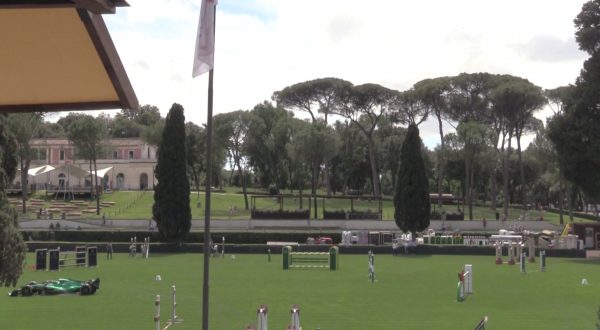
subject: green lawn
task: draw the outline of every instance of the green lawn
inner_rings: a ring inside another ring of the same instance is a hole
[[[529,264],[527,275],[519,274],[519,266],[495,265],[493,256],[406,256],[397,257],[377,255],[375,262],[377,283],[367,281],[367,256],[340,255],[340,270],[282,270],[281,257],[276,254],[270,264],[266,255],[236,255],[235,259],[229,257],[211,259],[210,304],[210,330],[242,330],[247,324],[256,324],[256,310],[261,303],[269,305],[269,324],[271,329],[285,329],[290,321],[290,305],[301,305],[301,322],[304,329],[461,329],[472,329],[485,314],[490,320],[486,329],[594,329],[600,304],[600,264],[572,259],[548,258],[546,272],[538,272],[538,264]],[[99,276],[102,281],[100,290],[93,296],[41,296],[12,298],[4,294],[0,296],[0,325],[6,329],[153,329],[154,296],[160,293],[163,299],[162,320],[169,319],[170,285],[177,284],[177,312],[185,322],[170,329],[201,329],[202,256],[198,254],[152,255],[150,259],[130,258],[123,254],[116,254],[113,260],[107,262],[102,254],[97,269],[73,269],[50,273],[26,270],[19,284],[32,280],[42,280],[60,277],[87,279]],[[463,303],[456,302],[457,271],[466,263],[474,264],[474,293]],[[581,286],[581,278],[586,278],[590,284]],[[154,280],[159,273],[163,281]]]
[[[106,207],[101,210],[101,215],[89,214],[85,218],[100,219],[103,213],[110,220],[126,219],[139,219],[146,220],[152,218],[153,191],[121,191],[104,194],[101,201],[115,202],[114,206]],[[244,202],[243,195],[234,188],[230,188],[224,192],[212,192],[211,197],[211,215],[213,219],[250,219],[250,211],[244,210]],[[543,217],[547,221],[559,224],[559,214],[540,211],[526,211],[520,208],[509,208],[509,219],[516,219],[522,218],[533,220]],[[318,198],[319,217],[322,217],[322,207],[329,211],[340,210],[350,210],[350,200],[334,199],[326,199]],[[204,219],[205,211],[205,194],[193,192],[190,196],[190,203],[193,219]],[[255,208],[262,210],[278,210],[280,206],[278,199],[269,197],[255,199]],[[495,219],[495,213],[489,207],[473,206],[474,220],[485,218],[490,221]],[[375,212],[378,208],[378,202],[367,199],[353,201],[353,209],[361,211],[371,210]],[[282,207],[286,210],[294,210],[300,208],[300,198],[284,198]],[[392,220],[394,212],[393,202],[389,201],[383,201],[383,220]],[[458,206],[445,205],[444,209],[448,212],[456,212]],[[305,196],[302,201],[302,208],[308,208],[309,199]],[[43,198],[43,192],[38,192],[33,198]],[[230,216],[230,208],[234,208],[238,211]],[[575,218],[575,221],[590,221],[585,219]],[[27,217],[34,218],[35,214],[31,213]],[[568,215],[563,218],[568,222]],[[249,203],[253,203],[250,196]],[[30,211],[36,211],[33,207]],[[437,206],[432,205],[432,209]]]

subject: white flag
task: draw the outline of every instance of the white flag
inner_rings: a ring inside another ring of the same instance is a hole
[[[214,65],[214,45],[215,41],[214,34],[215,8],[217,4],[218,0],[202,0],[197,35],[192,77],[196,77],[210,71]]]

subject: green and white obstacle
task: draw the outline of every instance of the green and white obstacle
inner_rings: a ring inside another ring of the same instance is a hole
[[[282,250],[283,268],[285,270],[293,268],[328,268],[333,271],[338,269],[339,265],[339,249],[335,246],[330,248],[328,252],[293,252],[291,246],[284,246]]]
[[[473,273],[471,264],[465,264],[462,270],[458,274],[459,279],[457,287],[457,302],[461,302],[465,300],[467,294],[473,294]]]

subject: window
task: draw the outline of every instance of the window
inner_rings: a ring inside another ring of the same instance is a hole
[[[148,175],[146,173],[142,173],[140,176],[140,190],[146,190],[148,187]]]
[[[118,152],[117,151],[113,151],[113,159],[118,159]]]
[[[34,149],[34,152],[32,156],[32,160],[46,160],[46,150],[44,149],[36,149],[38,148]]]
[[[134,157],[134,151],[130,150],[129,153],[129,159],[133,159]]]
[[[59,155],[59,160],[64,160],[65,158],[65,152],[64,150],[60,150]]]

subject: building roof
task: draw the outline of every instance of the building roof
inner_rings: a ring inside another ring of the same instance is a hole
[[[3,0],[0,4],[0,71],[2,75],[0,82],[0,112],[22,112],[138,108],[139,106],[136,96],[101,15],[115,12],[115,8],[128,5],[126,1],[120,0]]]

